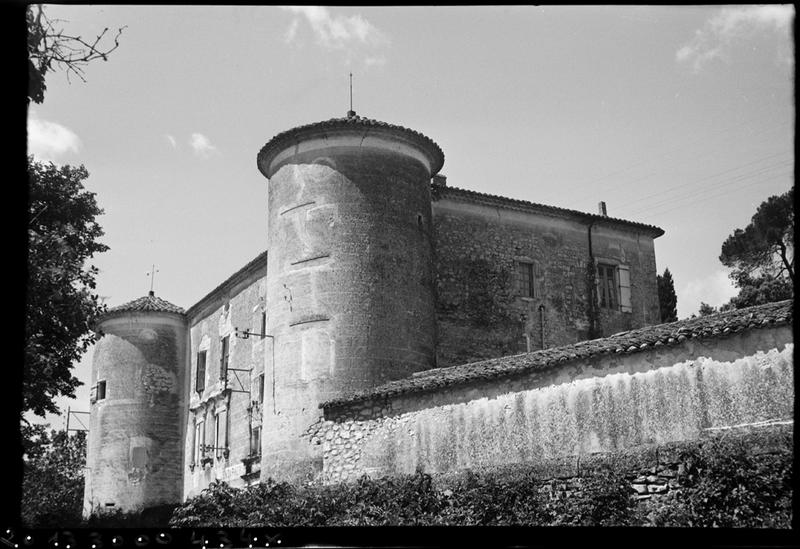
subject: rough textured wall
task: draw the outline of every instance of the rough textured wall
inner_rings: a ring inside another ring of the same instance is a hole
[[[238,285],[226,293],[222,293],[214,305],[199,317],[190,319],[189,391],[185,446],[184,473],[184,499],[195,495],[215,479],[220,479],[234,486],[242,486],[246,483],[242,477],[248,469],[242,461],[250,455],[251,426],[261,426],[264,404],[251,402],[257,397],[251,390],[259,375],[271,368],[271,339],[254,336],[244,339],[235,337],[233,329],[261,332],[261,313],[265,310],[266,280],[262,274]],[[204,420],[206,444],[214,445],[215,413],[225,410],[228,448],[227,458],[212,451],[205,454],[212,459],[209,464],[194,463],[195,421]],[[197,361],[198,351],[206,351],[205,389],[201,394],[196,391]],[[229,355],[227,384],[220,380],[222,340],[226,335],[229,339]],[[268,371],[265,380],[265,398],[271,398],[271,377]]]
[[[87,451],[88,478],[85,493],[85,512],[101,512],[107,510],[130,510],[165,503],[181,502],[182,455],[181,398],[183,383],[183,362],[186,345],[186,328],[183,320],[151,314],[132,313],[126,317],[111,319],[100,324],[105,334],[96,344],[91,384],[106,380],[106,397],[91,404],[89,447]]]
[[[642,444],[696,439],[704,432],[726,426],[793,418],[793,340],[790,326],[749,331],[725,338],[686,342],[671,348],[620,356],[603,356],[590,362],[573,361],[545,376],[480,382],[470,386],[445,388],[435,393],[410,394],[379,402],[366,402],[328,418],[317,434],[324,446],[324,477],[328,482],[356,478],[365,473],[375,476],[408,473],[421,469],[427,472],[447,472],[466,468],[489,467],[598,452],[612,452]]]
[[[532,350],[563,345],[660,322],[657,293],[655,255],[652,237],[619,228],[592,227],[592,246],[594,257],[630,265],[632,312],[597,310],[595,333],[591,331],[590,305],[589,252],[587,224],[572,220],[445,199],[433,202],[434,269],[436,278],[438,339],[437,350],[438,366],[446,366],[527,351],[526,333]],[[538,262],[539,270],[535,283],[539,295],[532,299],[516,295],[516,261]]]
[[[268,279],[269,327],[275,338],[277,404],[274,416],[265,415],[263,471],[280,478],[290,478],[321,471],[321,448],[301,439],[299,435],[322,415],[317,404],[349,390],[371,387],[433,366],[435,333],[430,235],[431,225],[429,174],[422,164],[406,156],[376,149],[345,147],[327,150],[325,158],[299,155],[273,175],[269,184],[269,225],[270,253]]]

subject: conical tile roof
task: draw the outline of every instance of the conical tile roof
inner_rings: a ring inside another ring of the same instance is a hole
[[[154,292],[151,291],[148,295],[109,309],[101,316],[100,320],[104,320],[111,317],[123,315],[130,312],[159,312],[170,313],[182,316],[185,315],[185,310],[165,300],[155,296]]]

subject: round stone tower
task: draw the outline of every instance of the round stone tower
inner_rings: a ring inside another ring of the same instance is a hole
[[[151,290],[149,295],[109,310],[98,321],[96,329],[100,337],[96,345],[93,360],[89,435],[88,440],[84,514],[115,510],[129,511],[167,503],[179,503],[182,498],[182,410],[187,327],[183,309],[155,296]]]
[[[262,477],[298,478],[321,469],[322,447],[313,437],[303,436],[320,417],[320,402],[434,367],[435,319],[432,264],[430,180],[443,166],[444,156],[439,146],[426,136],[406,128],[360,117],[350,110],[347,117],[300,126],[277,135],[262,148],[257,157],[258,168],[268,180],[268,217],[267,332],[273,339],[274,358],[267,354],[266,383],[272,383],[273,401],[265,400],[262,442]]]

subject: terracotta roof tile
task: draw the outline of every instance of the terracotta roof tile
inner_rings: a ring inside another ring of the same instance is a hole
[[[565,346],[487,360],[417,373],[410,377],[394,381],[367,391],[356,393],[322,403],[320,408],[333,408],[376,398],[396,396],[401,394],[426,392],[446,386],[453,386],[481,380],[529,374],[534,371],[543,370],[572,361],[608,353],[627,354],[640,352],[654,346],[672,345],[687,339],[720,338],[733,333],[774,325],[791,324],[793,316],[793,299],[747,308],[622,332],[606,338],[584,341]]]
[[[444,162],[444,154],[441,148],[432,139],[417,131],[405,127],[355,115],[339,118],[334,118],[327,120],[303,125],[287,130],[276,135],[264,145],[258,154],[259,164],[261,164],[261,159],[268,155],[270,151],[275,151],[287,143],[291,143],[302,133],[312,130],[338,130],[360,128],[379,128],[393,130],[402,132],[425,148],[432,149],[437,157],[432,168],[432,175],[436,174],[441,168]]]
[[[100,321],[114,316],[118,316],[130,312],[162,312],[173,313],[179,315],[185,315],[184,309],[154,295],[150,294],[121,305],[109,309],[101,316]]]
[[[664,234],[664,230],[656,226],[637,222],[574,210],[495,195],[449,186],[438,185],[434,183],[431,187],[431,193],[434,200],[446,197],[454,198],[476,203],[534,212],[563,217],[573,217],[577,216],[589,220],[595,220],[613,224],[619,224],[636,227],[653,234],[654,239]]]

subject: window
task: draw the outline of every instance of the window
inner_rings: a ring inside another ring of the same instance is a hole
[[[196,383],[196,392],[201,393],[203,392],[205,387],[206,365],[206,351],[201,351],[197,353]]]
[[[147,452],[146,447],[142,446],[137,446],[132,448],[131,461],[134,468],[144,469],[147,465]]]
[[[196,422],[195,426],[194,443],[193,463],[198,465],[205,453],[205,422],[201,420]]]
[[[258,401],[259,403],[263,403],[264,399],[264,374],[262,373],[257,377],[256,381],[254,399]]]
[[[257,426],[252,428],[251,434],[250,445],[250,455],[252,456],[261,454],[261,426]]]
[[[517,295],[523,297],[535,297],[534,284],[534,266],[532,263],[524,262],[518,262],[517,267]]]
[[[220,370],[220,379],[227,379],[227,373],[229,357],[229,336],[226,336],[221,339],[221,347]]]
[[[599,289],[598,296],[601,308],[616,309],[618,300],[617,295],[616,270],[615,266],[600,263],[597,267],[599,283]]]
[[[215,457],[218,459],[223,456],[227,457],[225,450],[227,447],[227,410],[220,410],[215,415],[215,436],[214,440],[215,452]]]
[[[261,315],[261,323],[260,332],[259,332],[262,337],[266,334],[266,312],[262,310]]]
[[[97,385],[96,398],[98,400],[102,400],[106,398],[106,380],[101,380],[103,381],[98,381]]]
[[[630,275],[629,266],[625,265],[614,265],[598,263],[597,269],[598,275],[598,298],[600,303],[600,307],[625,312],[632,312],[630,282]]]

